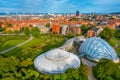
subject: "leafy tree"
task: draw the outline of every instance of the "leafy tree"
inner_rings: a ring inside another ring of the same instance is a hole
[[[72,72],[72,75],[75,80],[78,80],[79,78],[79,72],[80,71],[76,70]]]
[[[19,34],[19,31],[17,30],[14,31],[15,34]]]
[[[73,38],[74,36],[75,35],[70,32],[68,32],[66,37],[69,38]]]
[[[93,72],[95,76],[96,76],[98,80],[120,80],[120,75],[119,77],[120,73],[120,68],[119,67],[120,65],[119,64],[115,64],[113,61],[106,59],[101,59],[98,64],[94,67],[93,68]],[[111,65],[112,65],[112,66],[111,67]]]
[[[54,80],[60,80],[60,74],[55,74],[54,76]]]
[[[83,65],[82,67],[81,65],[81,70],[85,72],[82,72],[86,75],[89,75],[90,74],[90,70],[88,66],[87,65]]]
[[[61,80],[66,80],[67,79],[67,75],[64,73],[62,74],[61,75]]]
[[[5,28],[1,27],[0,28],[0,32],[5,31]]]
[[[30,24],[29,27],[33,28],[33,26],[34,25]]]
[[[78,21],[78,18],[73,17],[71,20],[74,21]]]
[[[20,27],[20,32],[24,32],[24,28],[26,27],[22,27],[21,29]]]
[[[120,38],[120,30],[116,30],[118,31],[115,31],[115,36],[116,38]]]
[[[11,56],[9,57],[3,58],[5,57],[1,58],[0,59],[0,67],[1,65],[0,70],[0,76],[2,76],[2,78],[6,76],[11,76],[13,73],[14,77],[17,69],[17,66],[20,66],[19,62],[20,63],[19,59],[17,59],[16,57],[12,56]],[[7,73],[8,73],[8,74],[7,75]],[[5,76],[5,74],[6,74],[6,75]]]
[[[27,59],[21,62],[21,65],[24,67],[28,67],[28,66],[33,64],[32,59],[31,58],[27,58]]]
[[[50,23],[48,23],[44,26],[49,27],[50,27]]]
[[[81,28],[81,29],[84,35],[87,31],[87,29],[86,25],[82,25]]]
[[[116,44],[116,40],[114,38],[110,38],[109,43],[110,45],[114,47]]]
[[[109,41],[111,37],[115,36],[114,35],[114,30],[110,29],[109,27],[105,27],[103,31],[99,34],[99,36],[107,41]]]
[[[13,24],[11,23],[6,23],[6,27],[13,27]]]
[[[27,69],[29,70],[25,73],[25,79],[33,79],[31,80],[36,79],[39,77],[39,72],[35,71],[31,69]]]
[[[40,31],[38,27],[34,27],[31,31],[33,37],[34,37],[38,38],[40,34]]]
[[[25,27],[24,30],[24,34],[27,36],[31,35],[30,34],[30,29],[27,27]]]

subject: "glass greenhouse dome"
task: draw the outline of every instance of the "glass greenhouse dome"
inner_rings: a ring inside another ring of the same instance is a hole
[[[116,53],[112,47],[104,40],[98,37],[94,37],[86,39],[86,41],[84,41],[81,45],[79,49],[79,51],[81,55],[85,55],[90,59],[98,61],[102,58],[106,58],[112,60],[116,62],[119,62],[119,59]]]
[[[51,50],[38,56],[34,61],[34,65],[37,70],[42,73],[53,74],[63,73],[69,68],[78,68],[80,65],[80,60],[77,56],[72,53],[65,51],[61,49],[54,49],[52,50]]]

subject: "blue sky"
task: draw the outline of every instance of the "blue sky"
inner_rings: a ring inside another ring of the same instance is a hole
[[[120,12],[120,0],[0,0],[0,13],[3,12],[7,13],[14,12],[23,12],[25,13],[30,12],[35,13],[33,12],[46,13],[61,13],[76,12],[77,10],[81,12],[82,13],[88,13],[92,12],[103,13],[118,12]]]

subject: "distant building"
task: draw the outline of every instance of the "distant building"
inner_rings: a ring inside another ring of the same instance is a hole
[[[76,16],[79,16],[79,11],[76,11]]]
[[[41,25],[37,27],[40,29],[40,33],[45,34],[43,33],[48,33],[49,32],[49,28],[45,27],[47,26]]]
[[[61,30],[61,34],[66,35],[68,29],[68,25],[64,25],[66,26],[63,26]]]
[[[59,35],[60,31],[60,25],[56,23],[52,24],[52,33],[58,33]]]
[[[101,28],[97,28],[95,27],[87,31],[87,37],[92,37],[96,36],[101,32],[102,32],[103,29]]]
[[[70,26],[67,31],[67,33],[77,34],[81,34],[81,32],[82,32],[80,27],[74,26]]]

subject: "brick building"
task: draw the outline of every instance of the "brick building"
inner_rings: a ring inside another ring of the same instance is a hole
[[[60,31],[60,25],[56,23],[53,23],[52,26],[52,33],[58,33],[59,35]]]
[[[92,37],[96,36],[101,32],[102,32],[103,29],[101,28],[97,28],[95,27],[87,31],[87,37]]]

